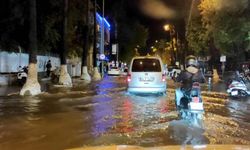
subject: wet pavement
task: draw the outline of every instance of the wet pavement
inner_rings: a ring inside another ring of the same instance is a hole
[[[20,87],[0,87],[0,148],[2,150],[11,150],[16,149],[31,150],[35,149],[40,150],[56,150],[86,146],[122,144],[145,146],[158,146],[188,144],[250,144],[250,98],[242,99],[230,99],[225,92],[224,83],[219,83],[213,86],[213,90],[208,92],[206,86],[203,87],[203,97],[205,109],[205,113],[203,123],[203,129],[195,126],[186,121],[179,119],[174,104],[174,89],[177,85],[168,79],[168,86],[167,95],[131,95],[126,92],[126,82],[124,77],[106,77],[103,81],[88,83],[81,82],[75,78],[74,83],[74,88],[56,88],[48,82],[42,84],[43,94],[35,97],[20,97],[17,93]]]

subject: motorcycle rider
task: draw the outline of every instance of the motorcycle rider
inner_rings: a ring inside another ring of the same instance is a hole
[[[189,55],[186,59],[186,66],[185,70],[182,70],[180,74],[176,79],[175,81],[180,82],[182,83],[181,87],[177,89],[176,90],[176,104],[177,110],[183,109],[181,108],[187,109],[188,103],[190,103],[186,100],[181,98],[185,97],[184,96],[184,94],[185,92],[188,96],[190,93],[192,88],[193,82],[205,83],[206,81],[206,80],[202,72],[199,68],[199,66],[197,58],[195,56]]]

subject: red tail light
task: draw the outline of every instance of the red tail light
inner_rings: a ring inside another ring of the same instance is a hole
[[[166,75],[164,74],[162,74],[162,82],[165,82],[166,80]]]
[[[128,74],[127,77],[127,82],[131,82],[131,74]]]
[[[193,97],[192,100],[194,103],[199,103],[200,100],[199,97]]]

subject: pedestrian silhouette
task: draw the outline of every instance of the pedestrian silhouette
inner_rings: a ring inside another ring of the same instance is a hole
[[[50,77],[51,67],[52,69],[51,61],[49,59],[46,65],[46,69],[47,77]]]

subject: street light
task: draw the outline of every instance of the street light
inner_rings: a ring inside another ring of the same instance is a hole
[[[167,24],[163,26],[164,30],[166,31],[170,31],[170,26],[171,25]]]
[[[177,57],[178,43],[178,32],[175,31],[175,26],[170,24],[165,24],[163,27],[164,30],[169,32],[170,36],[170,43],[172,51],[172,57],[174,58],[174,43],[175,45],[174,40],[174,36],[173,36],[176,32],[176,54],[175,58],[176,59],[171,59],[177,61]]]

